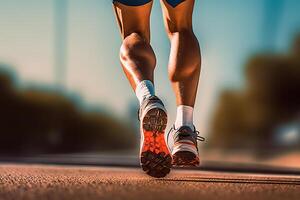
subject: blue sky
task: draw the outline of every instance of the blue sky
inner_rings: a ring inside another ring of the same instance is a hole
[[[201,44],[203,60],[201,79],[197,98],[195,116],[196,124],[202,131],[206,132],[208,122],[219,93],[224,87],[242,88],[244,82],[243,71],[243,65],[251,54],[261,51],[268,47],[268,38],[272,38],[272,50],[279,51],[286,50],[295,32],[300,29],[300,0],[229,0],[225,1],[221,0],[196,0],[194,19],[194,30]],[[121,41],[111,5],[110,0],[69,0],[68,21],[67,62],[66,88],[70,91],[79,93],[88,104],[101,105],[112,111],[121,117],[125,117],[128,112],[128,105],[137,102],[119,64],[118,53]],[[31,83],[38,84],[54,84],[55,80],[54,63],[54,11],[53,0],[0,0],[0,62],[11,64],[18,74],[23,85]],[[170,122],[174,119],[175,111],[175,101],[167,75],[167,66],[169,50],[169,44],[164,29],[159,1],[155,0],[153,8],[151,22],[152,44],[158,60],[155,75],[156,93],[163,98],[171,115]],[[281,4],[282,3],[276,26],[272,25],[277,12],[275,3]],[[265,5],[269,6],[275,9],[266,9]]]

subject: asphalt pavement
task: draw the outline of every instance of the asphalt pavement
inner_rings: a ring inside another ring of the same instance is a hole
[[[112,200],[116,199],[129,200],[165,200],[189,199],[218,200],[233,200],[237,199],[250,200],[300,200],[300,175],[282,175],[270,174],[218,172],[195,170],[181,170],[177,169],[173,170],[169,176],[161,179],[152,178],[143,173],[139,168],[129,167],[111,167],[81,166],[42,165],[30,164],[0,164],[0,200],[13,199],[27,199],[32,200],[51,199],[87,199],[91,200],[96,199]]]

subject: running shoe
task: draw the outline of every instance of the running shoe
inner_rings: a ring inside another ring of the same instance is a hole
[[[141,138],[140,159],[140,163],[143,170],[149,175],[153,177],[159,178],[164,177],[169,173],[172,165],[172,158],[165,140],[165,131],[167,123],[167,113],[163,103],[159,98],[155,96],[151,96],[143,101],[139,111],[139,117],[141,125]]]
[[[172,150],[171,149],[172,154],[173,166],[182,167],[188,167],[199,166],[200,162],[198,150],[197,141],[204,141],[205,139],[199,135],[199,132],[195,130],[197,129],[192,130],[189,126],[183,126],[177,129],[176,130],[174,125],[170,130],[168,134],[168,140],[173,139],[174,142]]]

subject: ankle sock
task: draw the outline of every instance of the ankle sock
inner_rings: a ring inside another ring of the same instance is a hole
[[[149,97],[155,95],[155,91],[153,83],[149,80],[144,80],[139,83],[138,83],[136,87],[135,92],[140,104],[141,106],[141,104],[144,99]]]
[[[193,119],[193,112],[194,108],[190,106],[183,105],[179,105],[177,108],[177,112],[175,124],[175,128],[177,129],[181,127],[182,126],[188,126],[193,130],[194,130]]]

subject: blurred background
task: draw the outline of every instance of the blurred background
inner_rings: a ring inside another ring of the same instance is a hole
[[[108,159],[118,155],[130,156],[137,160],[139,137],[137,116],[138,102],[125,77],[119,63],[118,54],[121,40],[110,1],[88,0],[0,0],[0,161],[10,157],[32,157],[44,155],[61,155],[65,158],[80,155],[87,160],[106,155]],[[229,0],[225,2],[220,0],[196,0],[194,15],[194,31],[201,43],[203,62],[201,78],[195,111],[195,125],[206,139],[205,143],[200,144],[201,155],[204,162],[214,162],[221,166],[229,162],[241,164],[247,167],[262,165],[296,169],[300,169],[300,2],[296,0]],[[157,56],[156,77],[155,81],[157,94],[163,99],[170,115],[169,126],[174,122],[176,108],[175,101],[167,75],[169,45],[164,29],[159,1],[154,1],[151,20],[152,44]],[[116,163],[123,164],[126,160],[118,159]]]

